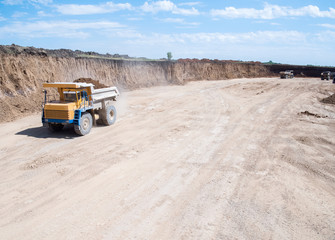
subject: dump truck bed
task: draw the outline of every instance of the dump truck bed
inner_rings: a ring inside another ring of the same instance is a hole
[[[94,103],[99,102],[103,100],[117,98],[115,97],[119,96],[119,92],[116,87],[108,87],[110,88],[94,89],[93,88],[92,95],[92,99]]]
[[[89,88],[90,90],[89,94],[93,102],[94,103],[98,103],[104,100],[115,99],[118,95],[119,97],[119,92],[117,88],[115,87],[104,88],[98,89],[94,89],[94,85],[90,83],[83,83],[63,82],[56,82],[54,83],[45,83],[44,82],[43,87],[63,88],[80,89],[85,88]]]

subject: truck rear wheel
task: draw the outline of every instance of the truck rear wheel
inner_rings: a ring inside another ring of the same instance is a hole
[[[80,121],[80,125],[75,125],[74,128],[75,132],[79,135],[83,136],[88,134],[90,131],[92,127],[93,120],[91,114],[87,113],[84,113],[81,117]]]
[[[112,105],[108,105],[105,110],[103,108],[100,112],[99,116],[101,119],[103,124],[107,126],[110,125],[114,124],[116,120],[116,108]]]
[[[64,126],[65,125],[60,124],[56,124],[50,123],[48,125],[48,129],[52,132],[58,132],[62,130]]]

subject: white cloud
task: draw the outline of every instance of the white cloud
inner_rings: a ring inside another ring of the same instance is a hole
[[[98,14],[109,13],[118,11],[123,10],[131,10],[132,8],[131,4],[127,3],[124,3],[116,4],[112,2],[106,2],[105,4],[95,5],[84,5],[72,4],[56,5],[57,11],[63,14],[68,15],[79,15]]]
[[[23,12],[16,12],[11,16],[14,18],[20,18],[25,16],[29,13]]]
[[[23,3],[23,0],[4,0],[0,2],[4,4],[7,5],[19,5]]]
[[[202,3],[200,2],[187,2],[183,3],[180,3],[177,5],[182,6],[192,6],[199,5]]]
[[[5,18],[1,16],[0,17],[0,21],[6,21],[6,18]]]
[[[298,44],[300,45],[307,41],[307,35],[301,32],[293,31],[257,31],[259,32],[237,33],[193,33],[171,34],[156,34],[145,36],[140,37],[142,38],[134,39],[130,40],[131,43],[146,44],[154,45],[156,44],[161,45],[162,43],[167,44],[174,44],[178,43],[196,45],[200,45],[204,46],[209,45],[236,44],[249,44],[247,45],[258,44],[260,45],[265,44],[280,44],[293,45]]]
[[[55,5],[56,10],[65,15],[80,15],[97,14],[101,14],[114,12],[122,10],[134,10],[138,9],[148,13],[169,12],[173,14],[183,15],[187,16],[192,15],[199,15],[199,11],[193,7],[189,8],[180,8],[172,2],[168,0],[163,0],[161,1],[155,1],[145,2],[142,6],[135,8],[129,3],[118,3],[118,4],[111,2],[107,2],[103,4],[95,5],[66,4],[59,5]],[[193,1],[191,5],[195,4]],[[43,1],[49,1],[45,0]]]
[[[177,8],[172,11],[173,14],[186,15],[184,16],[195,15],[199,15],[199,11],[196,9],[192,7],[191,9],[187,9]]]
[[[47,5],[53,2],[53,0],[28,0],[27,2],[35,6],[36,6],[40,5],[38,4]],[[19,5],[23,4],[24,1],[22,0],[4,0],[0,2],[6,5]]]
[[[335,24],[319,24],[317,25],[325,28],[328,28],[335,29]]]
[[[323,42],[334,42],[335,40],[335,31],[324,31],[322,32],[321,32],[317,34],[316,35],[318,41]],[[335,29],[335,26],[333,26],[334,27]]]
[[[175,9],[176,7],[176,5],[170,1],[169,1],[163,0],[165,1],[149,2],[145,2],[142,7],[141,7],[143,11],[148,12],[156,13],[160,11],[172,11],[174,7]]]
[[[165,18],[163,19],[158,19],[161,21],[167,23],[177,23],[182,25],[195,26],[200,25],[200,23],[194,22],[186,22],[184,19],[180,18]]]
[[[30,3],[35,4],[33,3],[38,4],[47,5],[52,3],[54,1],[52,0],[29,0]]]
[[[127,19],[127,20],[132,21],[140,21],[144,19],[141,17],[130,17],[128,18]]]
[[[329,8],[329,11],[320,11],[320,10],[317,6],[309,5],[298,9],[292,9],[289,11],[289,15],[296,16],[305,16],[318,17],[335,18],[335,9],[333,8]]]
[[[164,18],[166,19],[161,19],[161,21],[168,23],[184,23],[185,22],[184,19],[180,18]]]
[[[173,14],[188,15],[199,15],[199,11],[193,7],[190,9],[180,8],[172,2],[167,0],[162,0],[164,1],[149,2],[145,2],[141,7],[141,9],[145,12],[157,13],[163,11],[168,12],[172,12]]]
[[[295,31],[256,31],[258,32],[238,33],[237,34],[231,33],[216,33],[208,34],[204,33],[190,36],[189,37],[192,42],[200,41],[207,42],[215,42],[217,41],[221,42],[242,43],[251,43],[251,42],[255,44],[260,43],[286,43],[290,44],[299,42],[300,43],[305,40],[305,34]]]
[[[51,22],[41,21],[36,22],[25,23],[21,22],[17,22],[13,24],[2,27],[0,27],[0,37],[3,35],[13,34],[17,36],[32,38],[39,37],[53,37],[76,38],[85,38],[91,35],[84,30],[107,30],[123,28],[124,26],[118,23],[114,22],[103,21],[95,22],[63,21],[55,21]]]
[[[49,17],[54,15],[46,13],[43,11],[38,11],[38,13],[37,13],[39,17]]]
[[[213,17],[234,18],[238,18],[261,19],[271,19],[283,17],[294,17],[305,16],[316,17],[335,18],[335,9],[330,7],[328,11],[322,11],[316,6],[310,5],[295,9],[290,7],[274,5],[269,4],[265,4],[265,6],[263,9],[245,8],[226,7],[225,9],[212,9],[210,13]]]
[[[121,30],[117,30],[107,35],[109,37],[117,37],[125,39],[141,39],[146,37],[144,35],[140,33],[135,30],[129,29],[123,29]]]

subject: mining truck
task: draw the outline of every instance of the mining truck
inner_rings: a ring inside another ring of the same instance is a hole
[[[280,73],[280,77],[281,79],[285,78],[285,79],[289,78],[293,78],[294,76],[294,71],[292,70],[284,70],[286,71],[281,71]]]
[[[326,72],[322,72],[321,75],[321,80],[326,80],[324,79],[329,80],[330,80],[335,78],[335,72],[325,71]]]
[[[61,131],[65,125],[73,125],[76,133],[83,136],[89,133],[93,125],[96,125],[98,117],[98,121],[105,125],[112,125],[116,120],[116,109],[112,103],[117,100],[119,93],[118,89],[115,87],[111,87],[98,89],[94,89],[94,85],[90,83],[58,82],[53,83],[44,83],[43,88],[57,88],[59,96],[59,100],[50,101],[48,98],[47,91],[44,89],[44,97],[42,117],[42,125],[52,131]]]

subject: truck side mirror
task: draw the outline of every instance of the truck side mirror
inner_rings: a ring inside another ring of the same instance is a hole
[[[44,94],[44,104],[46,104],[47,100],[47,90],[43,90]]]

